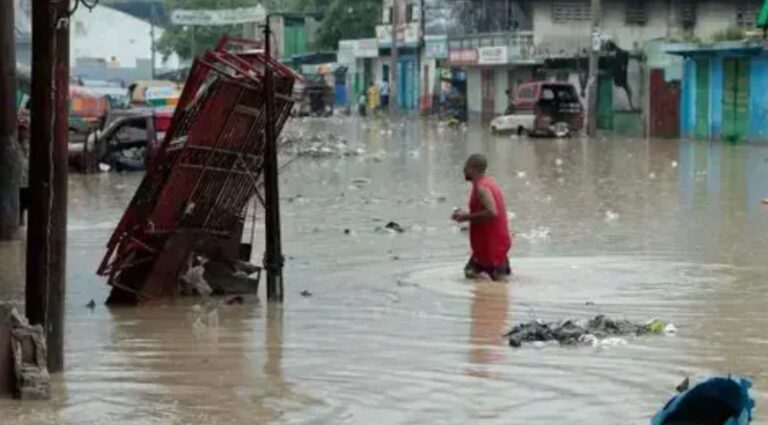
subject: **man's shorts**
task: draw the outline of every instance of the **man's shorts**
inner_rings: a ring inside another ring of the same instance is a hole
[[[504,277],[511,275],[511,270],[508,258],[505,260],[504,264],[498,267],[485,267],[477,263],[472,258],[471,257],[464,270],[466,278],[471,279],[478,277],[482,273],[486,273],[494,280],[499,280]]]

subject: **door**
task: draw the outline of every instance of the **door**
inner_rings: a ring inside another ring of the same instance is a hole
[[[694,134],[697,139],[709,139],[709,122],[710,110],[709,106],[710,98],[710,63],[708,59],[697,59],[695,63],[696,72],[695,75],[696,79],[695,98],[695,121]]]
[[[650,123],[649,136],[656,137],[675,138],[679,136],[679,117],[680,91],[678,82],[665,82],[665,69],[652,69],[650,76]]]
[[[597,128],[603,130],[613,130],[613,76],[600,76],[598,80],[598,100],[597,104],[598,108],[597,115]]]
[[[725,58],[723,64],[724,70],[723,87],[723,118],[721,138],[725,140],[734,141],[743,140],[746,136],[748,127],[749,101],[749,58]]]
[[[401,59],[398,64],[398,106],[405,110],[410,110],[415,109],[418,88],[417,87],[415,79],[415,62],[411,59]]]
[[[481,80],[482,102],[481,111],[482,113],[491,115],[495,113],[495,94],[496,90],[495,83],[495,77],[493,69],[483,69],[481,73]]]

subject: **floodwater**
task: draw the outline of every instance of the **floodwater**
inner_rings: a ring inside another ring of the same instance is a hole
[[[362,121],[350,118],[294,123],[291,131],[338,131],[368,154],[344,159],[298,159],[285,169],[282,180],[286,299],[282,307],[250,299],[242,306],[220,308],[218,326],[193,326],[198,314],[189,301],[148,308],[108,310],[100,304],[108,293],[102,279],[94,275],[106,241],[141,177],[137,174],[70,177],[66,373],[55,377],[52,402],[0,401],[4,424],[463,424],[645,424],[684,377],[733,372],[746,375],[755,381],[759,423],[768,423],[762,414],[768,400],[767,334],[768,208],[759,202],[768,195],[768,147],[621,138],[556,140],[490,136],[478,125],[456,130],[418,119]],[[448,220],[453,207],[465,205],[468,188],[460,169],[465,157],[476,151],[490,156],[490,172],[503,186],[516,235],[512,261],[516,276],[509,284],[464,282],[461,271],[468,253],[467,236]],[[514,323],[532,319],[586,318],[597,313],[643,321],[656,317],[675,323],[678,335],[628,339],[628,345],[608,348],[508,347],[500,336]],[[23,300],[22,255],[18,243],[0,245],[0,300]],[[393,219],[408,230],[401,234],[382,234],[374,230]],[[99,304],[93,312],[84,305],[93,298]]]

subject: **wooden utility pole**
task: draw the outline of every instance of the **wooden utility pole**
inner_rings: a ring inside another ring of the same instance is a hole
[[[58,2],[37,1],[32,4],[32,42],[33,48],[31,110],[31,130],[29,192],[30,196],[27,253],[26,312],[31,324],[42,324],[46,331],[48,350],[48,368],[51,373],[63,370],[63,329],[66,250],[68,119],[67,103],[69,84],[69,33],[68,18],[69,0],[62,0]]]
[[[392,6],[393,4],[390,20],[392,24],[391,29],[392,34],[390,74],[391,76],[389,85],[390,91],[389,109],[392,111],[397,111],[399,107],[398,92],[398,64],[399,60],[398,49],[398,40],[397,33],[400,20],[399,19],[400,2],[405,0],[392,0]]]
[[[281,245],[281,236],[277,145],[275,126],[274,101],[274,77],[271,65],[267,64],[265,68],[264,100],[265,120],[264,180],[265,184],[265,217],[266,251],[264,261],[264,265],[267,272],[267,297],[269,301],[278,302],[283,302],[283,259]],[[267,15],[264,33],[265,54],[268,60],[271,58],[271,40],[270,17]]]
[[[69,112],[68,108],[70,69],[70,37],[69,16],[70,0],[59,0],[56,6],[56,56],[54,82],[56,100],[54,115],[53,180],[51,227],[50,235],[51,241],[51,276],[48,301],[48,342],[49,372],[63,372],[64,362],[63,354],[64,338],[64,305],[66,286],[68,178]]]
[[[597,131],[598,87],[600,44],[601,8],[601,0],[591,0],[591,16],[592,22],[591,29],[589,59],[589,71],[587,97],[587,134],[590,136],[595,136]]]
[[[17,138],[16,79],[14,4],[13,0],[1,0],[0,5],[0,240],[10,240],[18,238],[19,226],[19,193],[21,166],[21,155]]]

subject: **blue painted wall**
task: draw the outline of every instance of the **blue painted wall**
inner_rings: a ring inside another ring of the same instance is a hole
[[[759,141],[768,141],[768,57],[761,55],[752,58],[750,66],[750,82],[749,125],[748,132],[750,140]]]
[[[750,86],[749,113],[749,124],[747,134],[747,140],[754,142],[768,142],[768,53],[750,56],[749,82]],[[710,61],[711,73],[709,100],[710,120],[709,132],[711,139],[720,139],[722,130],[724,74],[723,64],[725,57],[744,57],[743,54],[723,52],[705,55]],[[681,83],[680,128],[682,137],[695,138],[696,112],[696,69],[694,57],[686,57],[683,63],[683,73]]]
[[[724,58],[721,54],[710,58],[711,79],[710,82],[710,127],[709,131],[710,139],[719,139],[721,135],[723,108],[723,89],[724,77],[723,60]]]
[[[681,83],[680,112],[680,131],[682,136],[689,138],[693,136],[695,125],[695,104],[696,100],[695,91],[696,72],[695,61],[691,58],[686,58],[683,65],[683,74]]]

